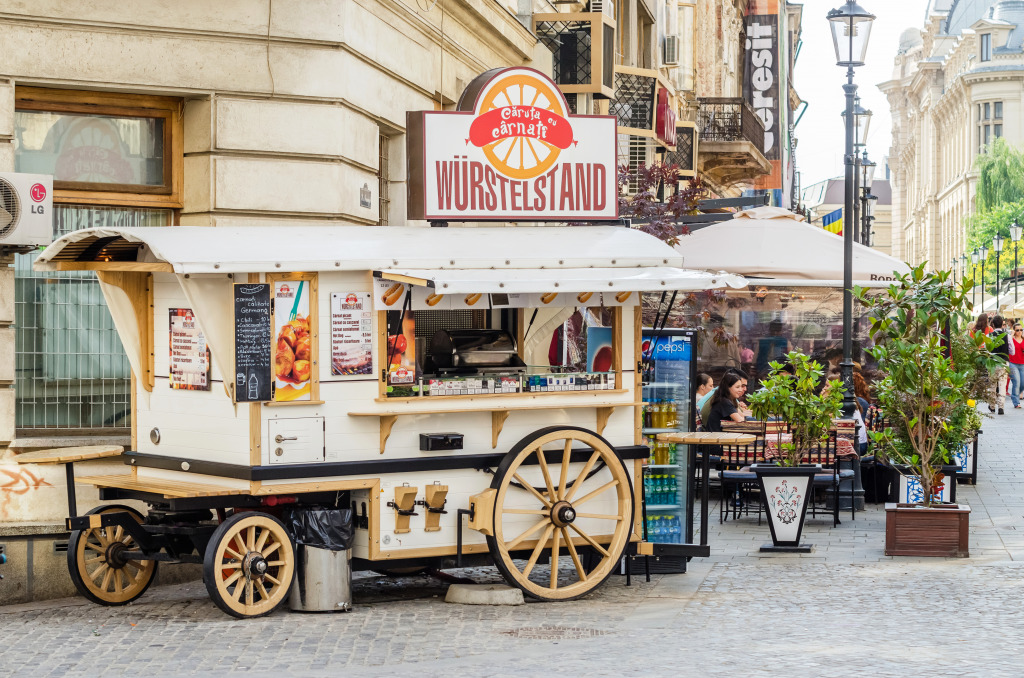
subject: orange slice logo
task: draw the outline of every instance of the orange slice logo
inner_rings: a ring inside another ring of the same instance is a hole
[[[551,86],[539,78],[517,72],[499,79],[483,94],[476,111],[477,116],[470,128],[469,142],[482,149],[486,157],[495,169],[512,179],[531,179],[548,171],[555,163],[561,151],[574,144],[573,132],[559,93]]]

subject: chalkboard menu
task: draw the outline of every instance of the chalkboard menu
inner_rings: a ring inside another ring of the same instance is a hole
[[[234,291],[235,398],[236,402],[250,402],[269,401],[273,399],[271,327],[271,288],[270,284],[250,283],[235,283]]]

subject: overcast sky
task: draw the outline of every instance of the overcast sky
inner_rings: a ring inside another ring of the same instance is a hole
[[[843,174],[843,154],[844,132],[841,114],[845,105],[842,85],[845,81],[845,69],[835,66],[835,54],[828,23],[825,17],[829,9],[840,6],[844,0],[803,0],[802,47],[795,68],[794,86],[808,107],[796,130],[798,144],[796,155],[803,189],[816,182]],[[876,15],[869,44],[869,52],[865,66],[856,69],[855,81],[858,86],[863,106],[873,112],[868,138],[869,158],[880,165],[877,178],[883,178],[882,159],[888,155],[891,137],[891,120],[887,101],[876,85],[891,78],[900,35],[908,27],[923,28],[926,0],[858,0],[863,8]]]

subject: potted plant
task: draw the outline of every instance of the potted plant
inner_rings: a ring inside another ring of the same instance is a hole
[[[854,290],[858,299],[873,310],[870,334],[876,345],[866,350],[878,361],[878,369],[885,377],[875,384],[876,400],[889,425],[883,431],[871,433],[879,454],[920,487],[914,503],[886,503],[886,555],[969,556],[968,540],[969,506],[942,502],[940,496],[947,480],[942,467],[950,463],[953,453],[978,424],[969,402],[989,381],[987,375],[998,359],[988,350],[993,341],[981,334],[970,338],[966,331],[970,306],[967,295],[973,283],[951,284],[949,271],[927,273],[923,264],[897,279],[883,294],[871,298],[861,287]]]
[[[802,464],[812,450],[826,440],[836,418],[841,414],[843,393],[840,381],[824,382],[824,367],[798,350],[786,354],[787,364],[770,362],[771,373],[762,383],[760,389],[747,398],[755,417],[766,421],[772,419],[789,424],[790,440],[783,442],[781,426],[776,429],[778,454],[774,464],[758,464],[754,466],[765,505],[774,544],[762,547],[761,551],[809,551],[812,546],[799,543],[814,476],[820,469],[817,465]]]

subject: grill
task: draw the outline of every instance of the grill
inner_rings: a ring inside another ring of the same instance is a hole
[[[473,374],[491,372],[524,372],[526,366],[517,354],[515,341],[509,331],[493,329],[481,330],[437,330],[431,341],[431,357],[433,371],[442,374]]]

